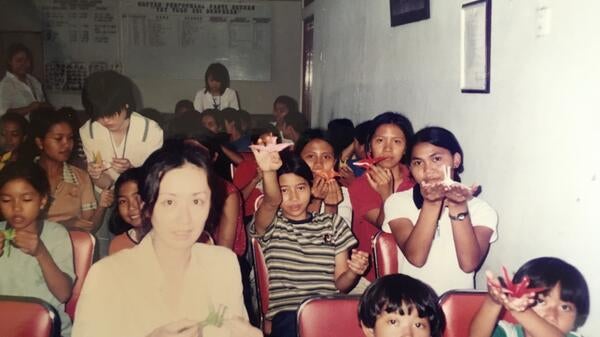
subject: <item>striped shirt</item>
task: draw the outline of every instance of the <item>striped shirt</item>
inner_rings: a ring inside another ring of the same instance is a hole
[[[330,214],[311,214],[307,220],[301,221],[294,221],[284,218],[280,210],[259,241],[263,251],[269,274],[269,310],[266,318],[271,319],[279,312],[297,310],[302,301],[310,297],[318,295],[328,295],[338,293],[335,283],[334,271],[335,267],[335,256],[348,250],[357,244],[348,224],[338,215]],[[250,233],[256,236],[254,222],[250,226]]]

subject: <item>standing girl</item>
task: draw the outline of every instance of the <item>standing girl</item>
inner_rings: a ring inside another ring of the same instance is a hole
[[[230,88],[230,79],[228,70],[222,63],[212,63],[207,69],[205,75],[205,88],[197,92],[194,99],[194,108],[198,111],[202,112],[208,109],[222,110],[226,108],[233,108],[237,110],[239,109],[238,97],[236,91]]]
[[[383,206],[386,199],[393,193],[410,189],[414,185],[408,169],[405,165],[408,157],[406,153],[408,143],[413,135],[413,129],[409,120],[401,114],[393,112],[384,112],[373,119],[367,143],[367,154],[373,158],[386,158],[374,165],[369,165],[366,173],[355,179],[349,188],[350,198],[354,210],[353,225],[352,229],[358,240],[360,250],[371,251],[371,237],[378,232],[383,222],[384,217]],[[372,282],[375,278],[375,271],[372,267],[365,276],[367,280]]]
[[[410,167],[412,175],[417,183],[413,189],[393,194],[385,203],[385,218],[383,230],[393,234],[400,249],[408,262],[402,265],[401,272],[419,279],[431,285],[439,294],[452,289],[473,288],[473,273],[483,261],[490,245],[496,238],[497,214],[485,201],[473,197],[473,189],[458,183],[460,179],[459,175],[463,170],[463,152],[457,140],[451,132],[439,127],[427,127],[416,133],[410,153],[411,158]]]
[[[297,156],[286,157],[283,163],[278,153],[253,149],[258,164],[263,173],[264,187],[264,199],[256,212],[254,221],[250,226],[251,234],[258,237],[264,254],[269,274],[269,308],[266,318],[272,321],[272,335],[279,337],[296,336],[296,312],[302,301],[312,296],[349,292],[368,266],[368,253],[352,249],[356,242],[348,225],[342,218],[334,214],[323,214],[309,213],[307,209],[311,194],[312,174],[307,164]]]
[[[72,244],[68,233],[62,225],[40,219],[48,200],[49,186],[45,172],[37,165],[30,163],[9,163],[2,171],[0,178],[0,209],[2,216],[7,220],[0,223],[0,295],[25,296],[40,298],[54,307],[60,315],[62,337],[70,336],[71,320],[64,310],[64,304],[71,295],[73,281],[75,277],[73,262]]]

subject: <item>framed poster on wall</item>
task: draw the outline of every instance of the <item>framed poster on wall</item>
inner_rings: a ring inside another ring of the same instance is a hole
[[[463,5],[461,12],[461,92],[466,93],[490,93],[490,55],[491,33],[491,0],[477,0]]]
[[[427,19],[430,17],[430,13],[429,0],[390,0],[390,8],[391,26],[396,26]]]

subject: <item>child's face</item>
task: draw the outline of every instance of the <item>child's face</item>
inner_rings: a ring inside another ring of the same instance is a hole
[[[221,89],[222,83],[211,76],[209,76],[208,79],[208,84],[209,88],[208,88],[211,93],[219,93]]]
[[[279,177],[279,182],[282,195],[282,202],[280,206],[285,217],[291,220],[302,220],[307,218],[307,207],[309,203],[311,194],[310,190],[310,186],[307,180],[293,173],[289,173],[283,174]]]
[[[547,294],[539,293],[536,302],[532,308],[537,314],[545,320],[559,329],[562,333],[566,334],[574,329],[577,316],[577,310],[574,303],[563,301],[560,297],[561,289],[560,284],[556,284]]]
[[[0,211],[9,224],[15,229],[20,230],[27,228],[34,225],[40,211],[45,206],[47,199],[45,196],[41,196],[39,193],[30,183],[23,179],[17,179],[7,182],[0,190]]]
[[[402,315],[398,312],[387,313],[385,311],[377,317],[374,328],[367,328],[363,326],[363,330],[368,337],[431,337],[429,322],[426,317],[420,318],[418,315],[418,311],[412,306],[408,307],[404,306],[401,308],[405,315]]]
[[[414,146],[411,156],[410,169],[412,175],[417,183],[426,182],[434,182],[444,180],[444,170],[446,166],[451,167],[451,178],[454,174],[454,169],[460,165],[461,159],[460,154],[457,153],[453,155],[445,148],[436,146],[430,143],[419,143]]]
[[[300,155],[303,160],[308,164],[312,171],[319,171],[317,170],[330,171],[334,169],[335,159],[333,147],[327,142],[321,139],[314,139],[305,145]]]
[[[166,172],[160,183],[158,196],[151,215],[155,242],[172,249],[188,249],[196,242],[203,230],[210,210],[211,192],[207,179],[207,175],[205,170],[194,165],[186,163],[182,166]]]
[[[138,184],[134,181],[128,181],[120,186],[117,197],[117,202],[119,214],[123,220],[134,227],[139,227],[142,225],[141,210],[141,200],[138,189]]]
[[[104,116],[97,119],[98,123],[99,123],[110,131],[115,132],[120,130],[124,128],[125,123],[128,119],[127,112],[126,108],[124,108],[119,112],[110,116]]]
[[[73,147],[74,142],[73,139],[73,133],[69,124],[65,123],[60,123],[54,125],[49,129],[44,138],[36,138],[36,142],[45,157],[58,162],[66,162],[70,157]]]
[[[380,162],[378,165],[384,168],[392,168],[398,165],[402,158],[406,150],[406,138],[402,130],[396,124],[383,124],[376,129],[371,139],[371,149],[373,157],[380,157],[384,156],[388,158]]]
[[[209,115],[206,115],[202,117],[202,123],[204,127],[208,129],[214,133],[218,133],[219,131],[218,125],[214,117]]]
[[[287,105],[278,102],[274,104],[273,113],[273,115],[277,124],[278,125],[282,125],[284,117],[288,114],[289,110],[287,106]]]
[[[7,152],[14,151],[24,140],[25,136],[24,131],[20,128],[19,124],[11,121],[7,121],[0,124],[0,144]]]

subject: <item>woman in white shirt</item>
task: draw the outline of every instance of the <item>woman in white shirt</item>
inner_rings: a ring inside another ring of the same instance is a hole
[[[222,63],[212,63],[207,69],[205,75],[205,88],[197,92],[194,99],[194,108],[198,111],[203,112],[204,110],[211,109],[222,110],[226,108],[234,108],[239,111],[239,104],[237,94],[235,90],[229,88],[230,84],[230,77],[227,69]]]
[[[48,107],[42,87],[39,81],[29,73],[32,67],[32,53],[27,47],[21,44],[12,44],[8,50],[8,69],[5,76],[0,83],[0,115],[10,112],[15,112],[27,117],[33,111],[41,107]]]

